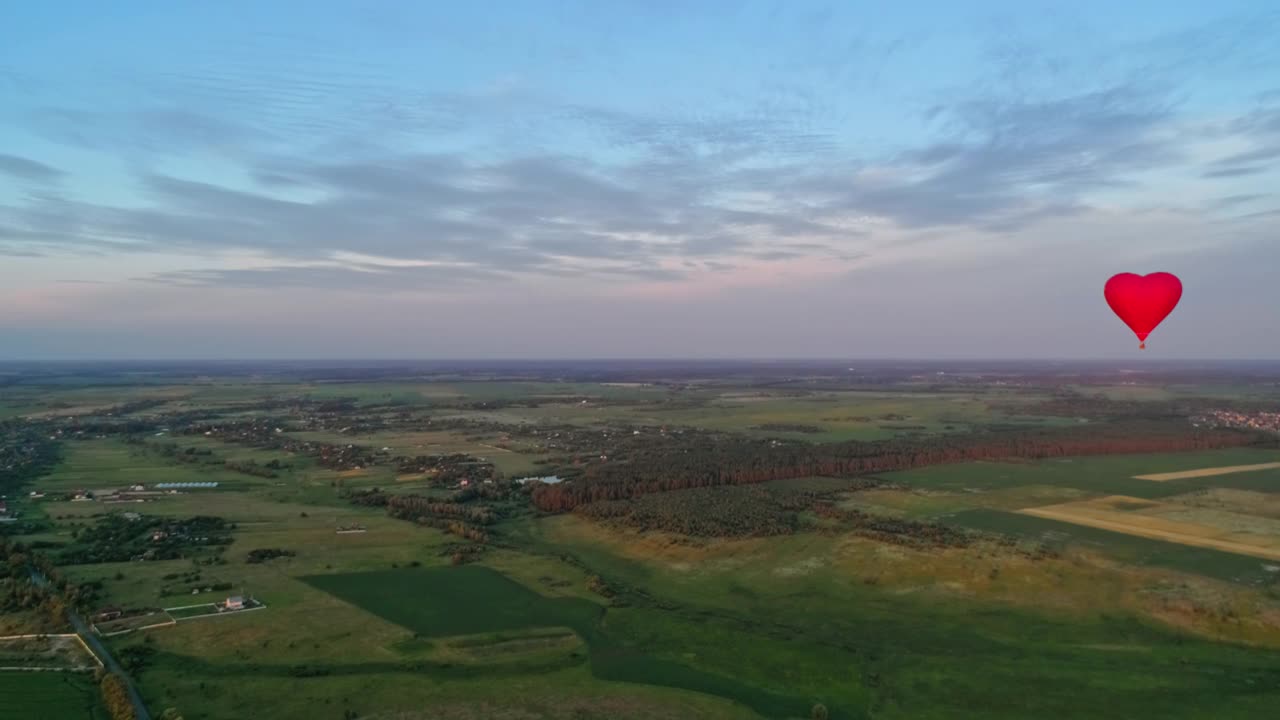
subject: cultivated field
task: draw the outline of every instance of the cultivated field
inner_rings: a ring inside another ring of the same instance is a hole
[[[1211,518],[1218,520],[1218,525],[1176,520],[1168,516],[1186,513],[1185,507],[1172,503],[1164,503],[1123,496],[1108,496],[1101,498],[1019,510],[1024,514],[1188,545],[1211,548],[1280,561],[1280,521],[1222,512]],[[1209,519],[1205,512],[1200,516]]]
[[[78,673],[52,672],[0,672],[0,718],[11,720],[110,720],[91,676]]]
[[[1244,465],[1208,468],[1176,472],[1140,475],[1134,477],[1138,479],[1157,481],[1164,481],[1212,477],[1244,472],[1250,472],[1280,468],[1280,462],[1274,462],[1251,465]]]

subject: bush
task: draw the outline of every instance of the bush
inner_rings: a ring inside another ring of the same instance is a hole
[[[263,548],[251,550],[246,557],[246,562],[252,564],[261,563],[279,557],[291,557],[296,556],[296,552],[277,548]]]
[[[103,700],[112,720],[136,720],[135,710],[128,694],[125,683],[120,676],[108,673],[102,679],[100,685]]]

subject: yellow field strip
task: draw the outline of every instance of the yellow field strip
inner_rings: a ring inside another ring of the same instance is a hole
[[[1128,523],[1092,516],[1057,508],[1062,506],[1050,506],[1038,508],[1030,508],[1017,511],[1019,513],[1136,536],[1169,541],[1180,544],[1221,550],[1229,552],[1280,561],[1280,549],[1276,549],[1147,527],[1136,526]]]
[[[1280,468],[1280,462],[1273,462],[1261,464],[1219,467],[1177,472],[1132,476],[1136,479],[1156,481],[1163,481],[1198,478],[1245,472]]]

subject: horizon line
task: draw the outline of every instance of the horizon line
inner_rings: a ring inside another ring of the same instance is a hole
[[[1076,357],[890,356],[808,356],[786,357],[738,356],[709,357],[683,356],[649,357],[641,356],[552,357],[306,357],[265,356],[261,357],[193,357],[121,358],[86,357],[0,358],[0,364],[56,364],[79,363],[122,364],[297,362],[318,363],[475,363],[622,362],[683,362],[804,363],[911,362],[1034,362],[1043,363],[1066,362],[1092,362],[1149,364],[1158,363],[1239,363],[1280,362],[1280,357],[1250,358],[1209,357],[1193,358],[1162,358]]]

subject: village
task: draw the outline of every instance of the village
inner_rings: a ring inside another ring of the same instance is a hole
[[[1280,432],[1280,413],[1274,412],[1247,412],[1227,410],[1214,410],[1205,415],[1192,417],[1191,420],[1196,427],[1216,428],[1221,427],[1258,430],[1270,432]]]

